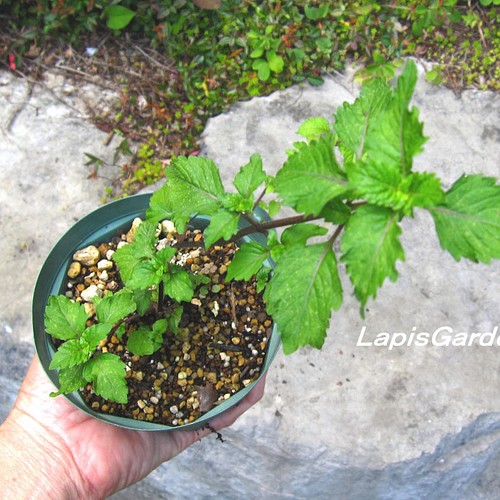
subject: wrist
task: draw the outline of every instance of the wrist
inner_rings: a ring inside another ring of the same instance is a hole
[[[0,498],[32,499],[41,498],[73,499],[82,498],[81,494],[84,490],[82,478],[70,452],[59,438],[48,429],[30,416],[14,408],[6,420],[0,427],[0,476],[4,485]]]

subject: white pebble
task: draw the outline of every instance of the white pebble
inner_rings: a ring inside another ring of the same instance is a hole
[[[98,297],[102,297],[103,293],[96,285],[92,285],[87,288],[81,292],[81,297],[84,301],[88,302],[92,302],[92,299],[97,296]]]
[[[102,271],[104,270],[108,270],[113,268],[113,263],[109,260],[105,259],[101,259],[97,264],[97,268]]]

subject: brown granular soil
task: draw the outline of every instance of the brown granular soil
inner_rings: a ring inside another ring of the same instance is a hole
[[[183,303],[184,310],[177,334],[165,333],[163,346],[151,356],[135,356],[126,349],[128,333],[119,338],[113,333],[100,345],[99,350],[118,355],[127,366],[126,379],[129,391],[128,404],[121,404],[107,401],[94,393],[89,383],[80,393],[91,408],[98,412],[173,426],[190,423],[252,382],[259,376],[272,330],[272,321],[266,312],[262,294],[256,292],[255,281],[225,283],[226,270],[237,248],[235,244],[216,245],[207,250],[203,246],[200,230],[194,230],[181,238],[193,241],[193,247],[180,249],[176,258],[195,272],[210,277],[210,283],[202,286],[190,303]],[[82,269],[77,277],[68,281],[69,296],[81,302],[80,293],[89,285],[98,283],[99,271],[95,265]],[[162,317],[152,313],[127,324],[127,332],[131,333],[138,326],[152,323]],[[116,268],[109,270],[106,287],[116,292],[122,285]],[[126,234],[112,242],[98,246],[103,260],[108,250],[116,248],[118,241],[126,239]],[[91,316],[88,324],[95,322],[95,316]]]

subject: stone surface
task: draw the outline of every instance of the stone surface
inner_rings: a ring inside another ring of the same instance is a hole
[[[46,79],[50,87],[32,86],[26,81],[18,79],[6,72],[0,72],[0,215],[3,225],[1,247],[4,258],[0,264],[0,277],[3,283],[17,283],[9,291],[9,300],[0,303],[0,333],[11,332],[17,340],[27,341],[31,340],[31,295],[40,267],[51,248],[68,228],[81,217],[99,206],[107,181],[103,179],[88,180],[92,168],[84,165],[87,159],[83,153],[88,152],[111,163],[114,153],[113,143],[106,147],[103,143],[107,135],[96,129],[85,116],[83,100],[75,101],[76,88],[57,77]],[[86,100],[92,91],[95,101],[103,99],[101,89],[86,86],[81,91]],[[23,269],[23,279],[19,280],[19,269]],[[99,174],[107,175],[106,167]]]
[[[441,250],[429,215],[417,212],[414,220],[406,221],[402,232],[407,259],[398,265],[400,281],[386,284],[362,320],[344,273],[345,298],[342,310],[334,315],[323,352],[305,349],[289,358],[279,354],[269,374],[265,398],[224,433],[224,444],[211,436],[157,469],[146,479],[113,497],[117,499],[259,498],[272,499],[299,498],[402,498],[500,498],[499,347],[376,347],[355,345],[364,326],[366,343],[382,332],[431,332],[446,326],[455,332],[488,332],[499,326],[500,262],[487,266],[455,261]],[[8,257],[0,264],[0,278],[4,284],[19,280],[19,268],[26,271],[0,308],[0,397],[3,419],[14,398],[32,353],[29,304],[36,273],[53,243],[74,220],[98,205],[104,183],[88,181],[83,152],[111,157],[114,149],[102,146],[103,134],[95,130],[77,111],[77,103],[65,106],[49,92],[35,87],[30,94],[25,83],[0,72],[0,150],[0,207],[4,230],[0,251]],[[349,76],[328,79],[322,88],[298,87],[236,105],[229,112],[210,120],[204,135],[204,153],[221,165],[226,182],[255,151],[261,152],[267,170],[274,173],[285,158],[284,152],[298,137],[294,133],[302,119],[314,114],[329,117],[344,100],[352,101],[358,89]],[[469,91],[458,97],[447,89],[431,87],[421,77],[415,98],[429,138],[425,152],[416,161],[417,168],[438,172],[448,187],[462,172],[499,175],[498,152],[500,99],[496,93]]]

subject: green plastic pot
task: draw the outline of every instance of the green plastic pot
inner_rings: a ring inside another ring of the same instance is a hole
[[[151,194],[140,194],[112,202],[99,208],[81,219],[69,229],[52,249],[41,269],[34,289],[32,311],[35,349],[45,371],[55,386],[60,388],[56,370],[50,370],[49,366],[55,351],[51,341],[44,328],[44,312],[49,296],[63,293],[65,289],[66,273],[75,251],[86,246],[106,242],[112,237],[127,232],[134,218],[139,217],[143,218],[148,207]],[[89,407],[78,392],[62,395],[79,409],[97,419],[123,428],[146,431],[161,431],[178,429],[193,430],[203,427],[211,420],[239,402],[253,387],[269,368],[280,346],[280,337],[274,326],[263,365],[258,379],[206,413],[194,422],[178,426],[171,426],[100,413],[96,412]],[[253,234],[243,238],[244,241],[253,240],[265,244],[265,237],[260,234]],[[196,219],[195,225],[200,228],[206,227],[209,219],[201,217]],[[261,220],[269,218],[265,212],[259,211],[254,215]],[[275,264],[268,262],[271,267]],[[248,224],[243,222],[242,227]]]

